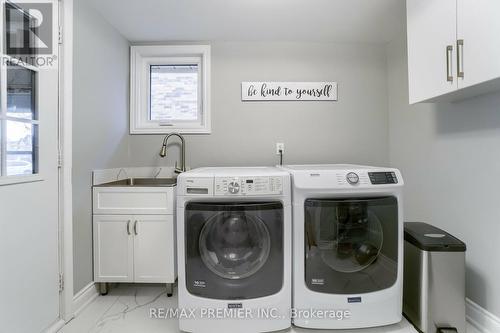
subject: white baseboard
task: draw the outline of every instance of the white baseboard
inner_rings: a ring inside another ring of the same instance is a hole
[[[93,302],[99,295],[95,282],[91,282],[76,294],[74,295],[73,300],[73,312],[75,317],[79,315],[83,310],[86,306]]]
[[[62,320],[59,320],[55,322],[55,323],[45,330],[45,333],[55,333],[59,331],[65,324],[66,323]]]
[[[467,321],[476,328],[479,332],[484,333],[495,333],[500,332],[500,318],[497,317],[469,299],[466,299],[466,313]]]

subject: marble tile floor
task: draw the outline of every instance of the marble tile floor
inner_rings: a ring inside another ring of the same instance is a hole
[[[85,308],[82,312],[59,331],[61,333],[179,333],[177,320],[171,319],[158,319],[150,318],[150,308],[177,308],[176,292],[170,299],[166,295],[166,288],[162,285],[134,284],[120,284],[110,290],[108,295],[99,297]],[[414,333],[418,332],[405,319],[400,323],[395,325],[372,329],[356,330],[309,330],[294,328],[280,332],[295,333],[308,333],[312,332],[329,333]],[[470,327],[467,333],[480,333]]]

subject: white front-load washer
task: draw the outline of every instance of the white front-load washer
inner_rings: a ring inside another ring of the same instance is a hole
[[[397,323],[402,320],[403,228],[403,207],[402,198],[403,180],[400,172],[396,169],[347,165],[300,165],[282,167],[292,174],[293,228],[293,324],[300,327],[323,329],[349,329],[382,326]]]
[[[200,168],[181,174],[178,179],[177,204],[177,226],[179,305],[180,313],[193,314],[179,317],[180,330],[188,332],[226,332],[251,333],[281,330],[291,326],[290,310],[291,306],[291,239],[292,235],[291,204],[291,186],[289,173],[277,168],[256,167],[252,168]]]

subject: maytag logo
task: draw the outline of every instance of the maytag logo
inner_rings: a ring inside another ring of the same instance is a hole
[[[206,288],[206,281],[202,280],[194,280],[193,285],[194,287],[199,288]]]
[[[348,298],[348,303],[362,303],[362,298],[360,297],[352,297]]]
[[[314,278],[311,280],[311,284],[314,285],[324,285],[324,279],[322,278]]]
[[[228,309],[239,309],[243,308],[242,303],[229,303],[228,305]]]

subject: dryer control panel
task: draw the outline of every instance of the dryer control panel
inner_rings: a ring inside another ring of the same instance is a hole
[[[395,172],[369,172],[368,174],[370,178],[371,183],[374,185],[394,184],[398,184],[398,181],[397,176]]]
[[[214,194],[217,195],[241,196],[262,195],[281,195],[283,192],[283,181],[282,177],[221,177],[219,178],[215,178],[215,189]]]

